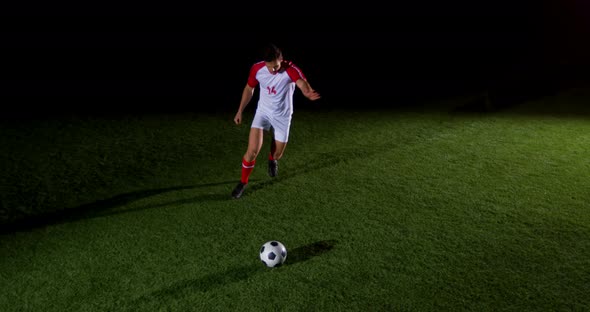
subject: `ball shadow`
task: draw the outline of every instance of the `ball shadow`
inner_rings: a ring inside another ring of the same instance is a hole
[[[269,272],[262,264],[258,264],[247,265],[236,267],[226,271],[213,273],[194,279],[182,280],[161,289],[147,293],[133,300],[133,306],[145,304],[151,301],[162,303],[166,302],[187,296],[195,292],[205,292],[234,283],[246,280],[257,274]],[[303,262],[315,257],[320,256],[333,249],[337,242],[336,240],[322,240],[290,250],[285,265],[290,265]]]
[[[295,248],[289,251],[285,265],[290,265],[306,261],[314,257],[320,256],[328,252],[333,249],[337,242],[337,240],[322,240],[314,243]]]

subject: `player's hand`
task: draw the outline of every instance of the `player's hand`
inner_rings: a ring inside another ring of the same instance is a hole
[[[321,97],[318,92],[314,91],[316,90],[311,90],[308,92],[304,93],[304,96],[309,99],[309,100],[314,101],[321,98]]]
[[[237,113],[234,118],[234,120],[235,124],[240,125],[242,121],[242,115],[241,113]]]

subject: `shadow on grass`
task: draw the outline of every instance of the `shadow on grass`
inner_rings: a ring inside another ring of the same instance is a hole
[[[348,160],[349,161],[362,156],[358,154],[358,150],[350,149],[340,149],[330,153],[317,153],[317,157],[308,159],[305,165],[283,172],[285,173],[279,171],[279,175],[275,178],[271,178],[259,182],[253,183],[245,190],[245,196],[249,193],[263,189],[276,183],[291,179],[300,175],[327,168],[336,166],[341,163]],[[377,151],[372,152],[370,151],[365,151],[364,157],[370,157],[371,154],[377,153]]]
[[[323,254],[332,250],[337,243],[337,240],[323,240],[299,247],[289,251],[285,265],[290,265],[305,261],[317,256],[321,256]]]
[[[157,302],[159,306],[164,302],[184,297],[196,292],[205,292],[234,283],[248,279],[256,274],[268,272],[271,270],[280,270],[284,267],[270,269],[265,267],[260,262],[255,264],[241,266],[226,271],[209,274],[196,279],[186,280],[180,281],[170,286],[144,295],[134,300],[132,303],[133,307],[150,302]],[[323,240],[295,248],[289,252],[285,265],[286,266],[306,261],[314,257],[320,256],[331,250],[337,242],[336,240]]]
[[[137,191],[118,195],[111,198],[80,206],[47,213],[40,215],[29,216],[13,222],[1,225],[0,235],[14,232],[27,231],[46,226],[51,225],[75,222],[81,220],[103,217],[152,209],[187,204],[191,204],[208,201],[221,201],[236,200],[231,197],[231,192],[238,180],[228,181],[195,185],[170,187],[158,189]],[[291,178],[317,170],[335,166],[344,161],[360,157],[358,149],[339,149],[336,153],[318,153],[317,158],[309,159],[306,165],[292,171],[290,170],[278,177],[260,181],[253,178],[245,193],[250,193]],[[205,194],[193,197],[142,206],[134,208],[122,209],[117,208],[138,200],[174,191],[207,187],[220,185],[232,185],[227,189],[227,193]],[[364,151],[363,157],[379,151],[375,150],[371,152]]]
[[[234,183],[236,181],[224,181],[226,182],[211,183],[196,185],[170,187],[157,189],[136,191],[118,195],[108,199],[102,200],[72,208],[24,218],[18,221],[2,225],[0,230],[0,234],[6,234],[19,231],[26,231],[49,225],[73,222],[80,220],[119,214],[129,212],[162,207],[170,205],[177,205],[209,200],[220,200],[230,197],[217,194],[209,194],[197,197],[154,205],[150,205],[134,209],[118,210],[114,208],[145,198],[174,191],[200,188]]]

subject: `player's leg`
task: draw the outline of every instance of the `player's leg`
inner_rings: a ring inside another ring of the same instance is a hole
[[[269,159],[268,174],[272,177],[276,177],[278,174],[278,160],[282,158],[287,142],[281,142],[277,140],[273,140],[272,143],[275,146],[272,153],[270,154]]]
[[[268,175],[271,177],[275,177],[277,174],[278,166],[277,161],[274,157],[274,155],[276,151],[276,142],[274,132],[274,128],[271,128],[270,151],[268,157]]]
[[[241,197],[246,185],[248,184],[249,177],[253,170],[255,166],[256,158],[262,146],[263,140],[263,129],[259,128],[251,127],[249,135],[248,147],[245,153],[242,158],[242,162],[241,177],[240,181],[232,193],[232,197],[237,198]]]
[[[273,135],[271,143],[271,152],[269,155],[268,172],[269,176],[274,177],[278,176],[278,162],[282,157],[284,153],[287,143],[289,134],[290,122],[290,118],[285,119],[274,123],[276,124],[273,127]]]
[[[271,126],[269,117],[262,111],[256,111],[249,133],[248,148],[242,158],[242,164],[241,177],[240,181],[231,194],[235,198],[240,198],[248,182],[249,177],[254,168],[257,156],[260,151],[263,141],[264,136],[263,132],[270,129]]]
[[[276,144],[274,132],[274,128],[271,128],[270,134],[271,134],[270,146],[269,159],[270,160],[274,160],[274,154],[276,150]]]
[[[244,161],[250,162],[255,161],[261,149],[263,142],[263,133],[264,129],[253,127],[250,130],[249,136],[248,147],[246,152],[243,157]]]
[[[283,156],[285,149],[287,145],[287,142],[282,142],[275,140],[276,148],[273,156],[275,160],[280,160]]]

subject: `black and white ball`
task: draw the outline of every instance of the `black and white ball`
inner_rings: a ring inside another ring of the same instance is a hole
[[[285,261],[287,257],[287,250],[285,246],[281,242],[277,241],[269,241],[264,243],[260,249],[259,256],[261,261],[268,267],[272,268],[281,266]]]

